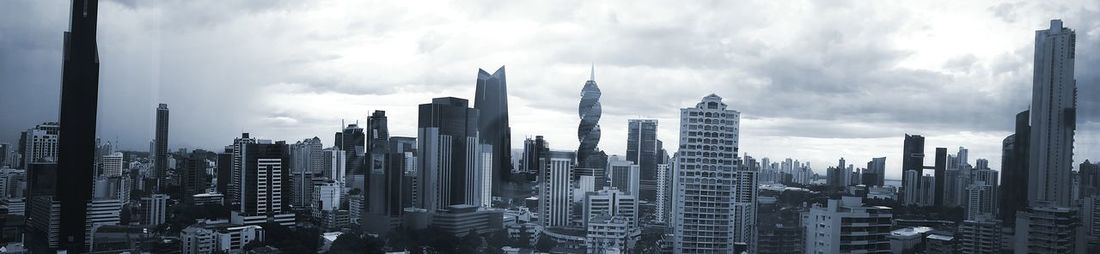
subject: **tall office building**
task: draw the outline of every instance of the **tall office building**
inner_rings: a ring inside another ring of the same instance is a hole
[[[945,182],[946,178],[947,156],[947,148],[937,147],[934,168],[935,187],[934,196],[934,205],[940,207],[944,207],[945,192],[946,186]]]
[[[997,204],[998,194],[998,172],[990,169],[980,169],[971,171],[972,176],[970,183],[966,189],[967,196],[966,207],[966,212],[967,220],[989,221],[995,219],[999,208]]]
[[[1029,111],[1022,111],[1016,115],[1015,128],[1015,133],[1008,136],[1002,141],[1002,185],[1006,187],[999,194],[1000,219],[1004,222],[1014,226],[1017,211],[1024,209],[1027,205],[1028,181],[1027,183],[1028,167],[1028,154],[1030,138]]]
[[[924,137],[919,135],[912,135],[906,134],[905,136],[902,157],[903,186],[901,192],[903,197],[903,203],[909,205],[919,203],[914,199],[920,192],[919,187],[920,178],[923,174],[924,164]]]
[[[228,180],[230,181],[226,184],[227,192],[225,198],[226,202],[231,210],[240,211],[242,204],[242,196],[245,194],[241,192],[244,186],[242,186],[244,173],[246,168],[246,160],[245,153],[248,145],[255,144],[257,140],[250,137],[248,133],[242,133],[242,136],[234,139],[233,145],[226,147],[226,151],[231,152],[231,166]]]
[[[656,167],[660,150],[656,134],[658,121],[654,119],[630,119],[628,122],[628,137],[627,144],[626,159],[638,165],[640,169],[640,192],[638,196],[640,200],[651,203],[656,202],[656,197],[657,187]]]
[[[45,159],[25,165],[27,174],[28,196],[25,210],[27,230],[26,244],[32,252],[48,252],[59,247],[60,241],[60,202],[57,198],[58,186],[58,169],[57,164],[49,159]]]
[[[272,222],[287,226],[294,226],[294,214],[290,213],[290,200],[285,200],[284,190],[290,189],[290,177],[289,170],[290,166],[288,145],[283,141],[273,142],[269,140],[256,140],[255,143],[245,144],[240,152],[241,162],[241,169],[237,184],[240,205],[232,212],[231,221],[236,224],[255,225],[267,222]]]
[[[586,193],[583,203],[583,221],[586,228],[594,217],[601,215],[617,216],[626,219],[631,228],[637,228],[638,218],[639,214],[638,207],[638,202],[635,196],[625,193],[614,188],[605,188],[595,192]]]
[[[167,202],[169,199],[169,195],[159,194],[153,194],[149,196],[141,198],[142,222],[143,225],[158,226],[166,222],[166,214]]]
[[[342,133],[337,133],[335,143],[341,150],[345,151],[345,175],[356,174],[363,174],[366,170],[364,166],[366,149],[365,144],[365,134],[363,128],[359,127],[358,124],[348,124],[344,129]]]
[[[324,157],[321,140],[317,137],[313,137],[299,141],[289,146],[290,160],[290,168],[288,169],[292,183],[289,189],[288,199],[295,208],[305,208],[310,206],[312,197],[312,180],[315,176],[319,175],[324,165]]]
[[[122,176],[124,166],[123,163],[123,154],[119,152],[116,152],[106,155],[101,158],[102,168],[101,176],[112,177]]]
[[[512,169],[511,158],[511,139],[508,112],[507,87],[505,71],[506,67],[502,66],[491,75],[484,70],[479,69],[474,106],[480,113],[478,120],[480,143],[491,145],[491,192],[493,196],[503,196],[506,184],[510,182]]]
[[[805,253],[820,253],[824,254],[845,253],[890,253],[890,242],[888,238],[892,225],[892,208],[880,206],[868,206],[863,204],[861,198],[845,196],[839,200],[829,199],[826,207],[816,203],[803,217],[805,230]]]
[[[21,133],[20,149],[22,158],[22,162],[17,165],[21,168],[26,168],[26,165],[47,158],[52,161],[56,161],[58,157],[58,141],[59,127],[58,123],[52,122],[46,122],[38,125]]]
[[[522,172],[535,174],[541,171],[541,167],[545,166],[546,162],[545,159],[549,152],[549,147],[543,136],[539,135],[533,139],[529,138],[525,139],[523,154],[521,161],[521,170]]]
[[[630,161],[624,160],[620,157],[616,156],[612,156],[609,160],[608,165],[611,181],[610,185],[615,188],[625,193],[637,196],[640,190],[640,170],[638,165]]]
[[[366,145],[367,149],[366,154],[367,165],[366,180],[366,186],[358,187],[364,190],[364,202],[367,210],[364,214],[383,214],[385,210],[385,203],[388,192],[386,177],[387,172],[386,157],[389,152],[388,145],[388,141],[389,137],[387,119],[384,111],[376,110],[368,118],[366,132]]]
[[[87,205],[91,199],[91,192],[95,158],[95,141],[98,94],[99,67],[96,36],[98,0],[74,0],[71,7],[70,32],[65,33],[59,123],[58,150],[58,168],[64,171],[64,177],[57,177],[58,186],[65,186],[65,191],[57,193],[60,204],[60,247],[73,252],[81,252],[86,250]]]
[[[202,150],[195,150],[188,157],[184,159],[179,171],[180,181],[179,194],[178,198],[187,203],[192,203],[192,195],[205,193],[210,184],[207,174],[208,164],[206,158],[207,152]]]
[[[321,176],[337,182],[343,184],[345,183],[346,163],[346,153],[337,147],[322,149],[323,158]]]
[[[580,120],[578,128],[578,134],[579,146],[577,150],[579,164],[585,167],[597,168],[602,166],[601,164],[606,163],[606,155],[599,150],[598,146],[601,136],[601,132],[599,124],[599,120],[602,114],[602,107],[600,102],[600,98],[602,94],[597,84],[594,79],[594,65],[593,65],[590,79],[586,81],[581,91],[581,100],[578,106],[578,112]]]
[[[468,100],[453,97],[433,98],[431,103],[419,105],[419,112],[417,144],[417,162],[420,184],[418,193],[423,196],[418,207],[431,211],[444,209],[452,205],[464,204],[479,205],[472,202],[476,192],[470,189],[484,186],[468,186],[468,182],[478,178],[474,173],[480,153],[478,130],[479,110],[468,107]]]
[[[156,110],[156,121],[155,140],[154,177],[159,179],[167,177],[168,163],[168,151],[169,111],[167,104],[161,103]],[[158,185],[160,184],[160,180],[158,180]]]
[[[1071,176],[1074,133],[1076,126],[1076,81],[1074,77],[1075,31],[1064,27],[1061,20],[1051,20],[1049,29],[1036,31],[1035,38],[1033,88],[1031,107],[1031,130],[1029,152],[1028,197],[1029,206],[1048,205],[1062,207],[1070,206],[1070,189],[1072,185]]]
[[[752,243],[756,199],[755,172],[737,169],[740,162],[738,155],[739,112],[728,108],[719,96],[712,94],[705,97],[695,107],[681,108],[680,149],[677,153],[675,187],[674,252],[682,253],[712,252],[733,250],[735,245],[747,245]]]
[[[862,176],[862,184],[869,186],[885,186],[885,171],[886,157],[877,157],[868,162],[865,170]]]
[[[537,177],[537,181],[539,185],[539,213],[542,226],[547,227],[568,226],[570,221],[573,202],[572,195],[573,186],[571,181],[573,170],[576,165],[575,157],[575,153],[571,152],[557,151],[550,151],[547,160],[547,165],[542,168]]]

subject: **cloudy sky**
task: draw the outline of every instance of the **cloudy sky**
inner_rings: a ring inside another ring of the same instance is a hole
[[[1100,0],[1025,2],[997,1],[366,1],[292,1],[134,0],[101,2],[98,35],[101,65],[98,131],[101,137],[119,142],[124,149],[146,150],[152,138],[156,103],[168,103],[171,110],[171,146],[215,149],[230,143],[242,131],[265,138],[294,141],[319,135],[329,145],[342,120],[364,120],[372,110],[387,110],[393,135],[415,135],[415,106],[441,96],[472,98],[478,68],[491,70],[507,65],[513,144],[520,144],[526,136],[545,135],[554,149],[575,149],[578,95],[593,63],[603,95],[602,148],[613,154],[624,154],[627,118],[659,118],[659,136],[673,152],[678,139],[678,108],[690,106],[709,93],[717,93],[742,114],[740,149],[755,157],[794,158],[812,162],[819,172],[842,156],[859,167],[872,157],[887,156],[888,177],[899,178],[902,137],[906,133],[926,135],[929,153],[936,147],[969,147],[971,160],[987,157],[995,169],[1000,167],[1000,143],[1013,127],[1013,116],[1030,104],[1034,31],[1049,27],[1049,19],[1058,18],[1077,31],[1076,73],[1079,89],[1079,122],[1076,161],[1100,158],[1100,86]],[[67,29],[69,2],[61,0],[6,0],[0,14],[0,142],[16,143],[18,131],[57,117],[63,31]]]

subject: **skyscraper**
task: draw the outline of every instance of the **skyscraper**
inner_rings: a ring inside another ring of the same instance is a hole
[[[924,146],[924,137],[919,135],[912,135],[906,134],[905,136],[902,157],[903,189],[902,187],[903,204],[914,204],[918,202],[914,199],[920,191],[919,186],[920,178],[923,174]]]
[[[578,160],[584,167],[599,167],[599,165],[588,165],[590,158],[596,163],[607,163],[601,158],[592,158],[599,153],[598,145],[601,135],[601,131],[598,123],[602,113],[602,109],[600,99],[602,93],[594,79],[594,67],[593,65],[590,79],[586,81],[581,91],[581,99],[578,109],[580,120],[578,131],[579,146],[577,151],[578,155]]]
[[[945,174],[947,165],[947,148],[938,147],[936,149],[936,153],[934,169],[935,184],[934,199],[934,206],[944,206],[945,189],[946,187],[945,182],[946,178]]]
[[[166,103],[160,103],[156,110],[156,117],[155,144],[154,177],[159,179],[167,176],[168,162],[168,139],[169,117],[169,110]],[[160,183],[158,179],[158,192]]]
[[[364,202],[367,210],[364,215],[368,213],[377,214],[383,214],[385,210],[385,203],[388,190],[387,188],[386,177],[387,172],[386,157],[389,152],[388,143],[389,136],[387,118],[384,111],[376,110],[372,114],[368,119],[366,133],[367,161],[366,186],[361,187],[364,191]]]
[[[56,161],[58,157],[58,143],[59,125],[55,122],[46,122],[38,125],[21,133],[20,152],[22,159],[18,166],[25,169],[28,164],[47,158],[52,161]]]
[[[657,146],[658,142],[656,136],[658,121],[654,119],[630,119],[628,122],[628,133],[626,159],[638,165],[640,169],[640,191],[636,195],[642,201],[653,203],[656,202],[656,191],[657,182],[656,167],[658,160],[658,153],[660,149]]]
[[[344,129],[342,133],[338,133],[336,141],[336,145],[346,153],[345,158],[345,174],[349,175],[354,174],[362,174],[366,170],[364,166],[366,149],[365,144],[365,135],[363,129],[356,124],[349,124]]]
[[[232,213],[231,221],[236,224],[255,225],[270,221],[286,226],[294,226],[294,214],[290,213],[290,200],[284,199],[284,192],[290,185],[290,175],[289,148],[285,141],[256,140],[254,143],[245,144],[240,152],[241,162],[241,169],[237,184],[239,199],[239,205]]]
[[[892,209],[888,207],[864,205],[860,198],[845,196],[839,200],[833,199],[828,200],[826,207],[816,203],[805,216],[808,221],[804,222],[805,230],[805,253],[890,253],[891,245],[888,238],[892,224]]]
[[[537,179],[539,186],[539,213],[544,227],[548,227],[565,226],[569,224],[570,220],[573,202],[572,197],[573,186],[571,185],[572,171],[576,165],[574,153],[561,151],[550,151],[548,155],[547,163],[538,174]]]
[[[612,156],[608,164],[611,181],[610,185],[622,192],[633,195],[637,195],[640,190],[640,171],[639,166],[629,161],[624,160],[617,156]]]
[[[1028,191],[1029,206],[1050,205],[1062,207],[1070,206],[1070,190],[1074,133],[1076,125],[1076,82],[1074,78],[1075,31],[1064,27],[1061,20],[1051,20],[1049,29],[1036,31],[1035,38],[1033,85],[1031,108],[1031,128],[1029,156]]]
[[[1016,115],[1015,128],[1015,133],[1008,136],[1003,140],[1002,155],[1002,186],[1006,187],[999,193],[1000,219],[1004,222],[1014,226],[1016,212],[1027,207],[1027,201],[1028,185],[1027,181],[1028,169],[1028,154],[1030,138],[1029,111],[1022,111]]]
[[[242,199],[242,182],[246,164],[245,163],[246,158],[245,153],[246,149],[249,144],[255,144],[257,140],[250,137],[248,133],[242,133],[242,137],[234,139],[233,145],[226,147],[226,150],[231,153],[231,168],[229,174],[225,199],[231,210],[238,211],[240,210]]]
[[[65,186],[66,191],[58,192],[60,203],[60,247],[73,252],[82,252],[86,250],[86,219],[88,203],[91,199],[95,146],[96,120],[97,115],[99,66],[96,37],[98,4],[98,0],[74,0],[71,7],[70,32],[65,33],[60,109],[59,152],[58,169],[63,170],[64,177],[57,177],[58,186]]]
[[[886,157],[878,157],[873,159],[867,163],[867,167],[863,174],[862,183],[867,186],[884,186],[885,180],[884,176],[885,174],[885,167]]]
[[[417,144],[417,163],[420,182],[418,194],[422,195],[419,207],[431,211],[447,208],[451,205],[464,204],[478,205],[471,201],[476,192],[471,192],[468,185],[469,180],[476,178],[472,171],[476,168],[479,151],[478,125],[479,111],[473,108],[469,108],[467,100],[453,97],[433,98],[431,103],[419,104],[419,112]]]
[[[491,180],[491,193],[495,196],[502,196],[505,186],[510,180],[512,168],[511,159],[511,140],[508,113],[507,89],[505,67],[501,66],[498,70],[491,74],[479,68],[474,106],[480,113],[478,120],[480,143],[492,145]]]
[[[735,245],[751,244],[753,238],[756,195],[755,174],[739,170],[738,145],[739,112],[728,108],[719,96],[710,94],[693,107],[681,108],[680,133],[680,147],[675,165],[677,174],[675,181],[676,196],[674,218],[674,253],[714,252],[733,250]]]
[[[524,143],[523,157],[521,163],[521,171],[528,173],[536,173],[540,172],[541,167],[545,166],[545,159],[549,152],[548,144],[540,134],[533,139],[527,138]]]
[[[208,165],[205,156],[207,152],[200,150],[195,150],[188,157],[183,160],[183,165],[179,171],[180,178],[179,197],[184,203],[192,203],[192,196],[196,194],[206,193],[206,190],[209,185],[209,181],[207,178],[206,170]]]

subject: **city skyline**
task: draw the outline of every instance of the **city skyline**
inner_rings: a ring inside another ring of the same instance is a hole
[[[300,37],[321,45],[264,58],[259,50],[280,50],[286,39],[270,38],[275,46],[240,51],[239,61],[260,66],[255,68],[228,68],[229,76],[209,75],[214,70],[189,68],[197,59],[178,55],[187,43],[230,50],[241,45],[224,45],[224,41],[198,38],[214,35],[242,35],[241,29],[285,14],[287,25],[364,24],[381,18],[356,19],[335,11],[339,6],[304,6],[280,1],[270,6],[234,5],[254,11],[240,16],[218,11],[189,20],[186,13],[210,10],[198,3],[103,2],[101,10],[112,18],[102,20],[100,39],[117,47],[102,49],[103,60],[113,64],[103,71],[99,135],[106,140],[120,139],[123,150],[142,150],[153,136],[153,124],[131,124],[123,119],[153,119],[152,106],[162,102],[173,105],[172,147],[216,148],[243,130],[267,138],[292,141],[319,135],[325,144],[333,142],[325,135],[338,127],[340,119],[365,121],[371,110],[390,111],[393,136],[415,136],[415,103],[446,95],[473,100],[473,70],[505,65],[511,69],[512,144],[519,144],[525,137],[543,134],[556,150],[570,150],[577,145],[572,125],[548,126],[537,120],[577,122],[574,106],[554,101],[576,101],[576,94],[595,61],[603,94],[602,149],[616,155],[625,150],[626,118],[655,118],[662,122],[657,138],[675,141],[676,108],[710,92],[721,94],[744,113],[742,152],[776,161],[788,157],[813,162],[818,173],[841,156],[859,165],[873,157],[887,156],[887,179],[900,179],[900,149],[895,148],[904,132],[927,136],[927,148],[964,146],[973,150],[971,158],[990,158],[992,168],[1000,170],[999,141],[1012,130],[1012,113],[1028,109],[1032,31],[1043,28],[1048,19],[1059,18],[1080,28],[1077,69],[1097,67],[1095,21],[1081,18],[1097,12],[1096,3],[1061,3],[1057,5],[963,3],[934,21],[920,21],[918,13],[934,7],[911,3],[900,6],[815,6],[811,9],[837,8],[855,13],[881,11],[888,14],[868,14],[880,24],[852,22],[838,14],[816,14],[788,21],[761,18],[750,27],[731,27],[727,33],[708,23],[736,23],[711,15],[688,16],[693,6],[674,7],[662,22],[638,20],[638,14],[654,7],[642,6],[615,9],[597,4],[582,4],[560,20],[550,17],[563,9],[550,8],[528,18],[485,12],[486,24],[465,16],[478,13],[465,8],[449,10],[429,8],[412,15],[439,14],[476,32],[483,25],[510,31],[550,27],[551,35],[520,34],[497,43],[499,54],[472,43],[473,38],[449,32],[436,20],[423,24],[397,20],[394,25],[415,28],[403,33],[388,29],[348,30],[349,37],[325,37],[344,30],[318,30],[315,37]],[[56,96],[49,90],[36,87],[56,87],[58,76],[30,73],[58,73],[59,57],[31,57],[59,53],[60,37],[55,33],[38,32],[64,30],[66,5],[60,1],[15,2],[37,12],[35,18],[10,23],[28,26],[0,28],[23,39],[3,43],[28,44],[36,51],[9,52],[19,47],[2,47],[15,63],[29,63],[26,67],[4,68],[3,85],[26,98],[3,97],[2,106],[10,108],[38,105],[25,113],[4,111],[0,142],[16,143],[18,130],[56,119],[54,104],[38,102]],[[1096,141],[1095,105],[1083,99],[1074,162],[1086,159]],[[651,50],[663,47],[688,51],[665,62],[622,54],[627,50]],[[346,47],[341,42],[364,41],[375,48],[392,49],[400,61],[387,68],[370,59],[377,53],[366,46]],[[817,46],[831,39],[870,47],[865,55],[853,56],[864,49],[837,49],[815,54]],[[1078,72],[1081,98],[1095,94],[1096,73]],[[892,86],[910,90],[927,108],[896,102],[898,93],[883,90]],[[664,39],[676,36],[643,37],[652,32],[679,32],[687,41],[703,43],[697,48]],[[824,63],[846,63],[900,76],[890,79]],[[255,88],[269,89],[252,98],[236,100],[218,96]],[[306,71],[260,78],[256,75],[291,67],[305,67]],[[203,124],[204,111],[225,110],[218,124]],[[759,6],[766,14],[777,8],[748,2],[747,6],[710,6],[724,11]],[[378,69],[352,75],[344,65],[357,64]],[[133,41],[142,31],[155,32],[152,43]],[[785,68],[808,71],[800,75],[822,80],[784,76]],[[790,34],[777,37],[763,36],[762,30],[785,29]],[[658,97],[666,100],[651,104],[635,104],[632,99]],[[521,44],[543,38],[566,45]],[[192,49],[219,63],[227,58]],[[545,46],[553,52],[519,57]],[[200,105],[177,98],[211,98]],[[986,29],[971,31],[957,23],[971,23]],[[830,101],[816,109],[802,101]],[[122,25],[134,21],[156,21],[147,26]],[[180,14],[155,14],[166,8],[180,9]],[[300,101],[304,104],[279,106],[274,101]],[[338,14],[334,20],[317,20],[320,14]],[[630,88],[640,84],[655,88],[648,92]],[[860,92],[883,99],[859,100]],[[605,48],[603,44],[623,44],[625,49]],[[395,45],[410,41],[416,50]],[[511,11],[537,8],[502,6]],[[508,20],[528,20],[514,25],[503,25]],[[724,51],[725,57],[700,57]],[[307,52],[326,57],[308,60]],[[775,40],[775,46],[761,44],[760,40]],[[812,18],[821,18],[822,24],[810,24]],[[332,78],[317,77],[331,70]],[[971,41],[946,47],[943,43]],[[178,29],[165,26],[180,21]],[[22,17],[13,13],[4,19]]]

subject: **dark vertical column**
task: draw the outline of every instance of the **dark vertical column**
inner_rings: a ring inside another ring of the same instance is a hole
[[[938,207],[942,207],[944,202],[944,192],[945,188],[947,157],[947,148],[938,147],[936,150],[936,154],[934,170],[935,183],[934,200],[934,205]]]
[[[66,34],[60,108],[59,157],[59,171],[58,186],[65,186],[58,193],[61,206],[60,221],[60,243],[62,248],[74,252],[85,252],[85,231],[87,204],[91,197],[94,156],[95,150],[95,133],[97,112],[99,67],[96,40],[98,0],[73,0],[72,5],[70,32]]]

